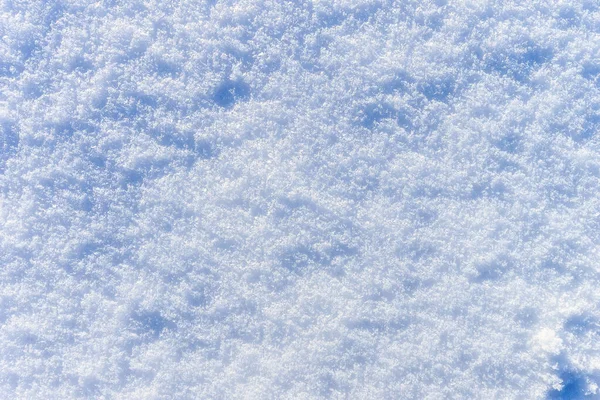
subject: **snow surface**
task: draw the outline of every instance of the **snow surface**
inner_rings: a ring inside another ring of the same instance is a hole
[[[600,5],[599,1],[284,0],[129,0],[1,0],[0,13],[0,397],[8,399],[393,399],[539,399],[600,397]]]

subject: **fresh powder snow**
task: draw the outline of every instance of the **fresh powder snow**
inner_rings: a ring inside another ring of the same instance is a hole
[[[0,399],[600,399],[600,3],[596,0],[294,0],[1,0],[0,5]]]

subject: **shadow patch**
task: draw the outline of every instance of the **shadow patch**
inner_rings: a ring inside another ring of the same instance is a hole
[[[455,82],[452,78],[446,77],[447,78],[435,79],[418,84],[417,88],[429,101],[433,101],[446,102],[452,94],[453,95],[456,88]]]
[[[397,112],[392,106],[384,103],[374,103],[372,104],[368,104],[362,109],[358,113],[357,119],[358,119],[360,125],[368,129],[372,129],[376,123],[389,118],[396,118]]]
[[[248,84],[240,80],[234,81],[227,80],[217,87],[212,97],[214,103],[223,108],[231,108],[238,102],[247,100],[250,95],[250,88]]]
[[[133,331],[137,334],[155,339],[157,339],[163,331],[167,329],[170,330],[175,331],[177,328],[176,324],[162,316],[159,311],[145,311],[141,312],[137,312],[132,315],[133,327]]]
[[[490,262],[483,263],[476,266],[478,274],[473,278],[472,277],[472,282],[477,283],[482,283],[488,281],[495,281],[501,279],[507,271],[508,272],[513,266],[513,262],[507,257],[502,256]]]
[[[560,373],[560,377],[564,386],[559,390],[554,389],[548,392],[547,397],[548,400],[561,400],[574,399],[572,400],[587,398],[592,398],[592,395],[586,395],[586,384],[585,377],[572,371],[567,370]]]
[[[19,143],[19,136],[13,124],[8,122],[2,122],[0,125],[0,173],[4,172],[7,160],[16,154],[18,149]]]
[[[533,44],[529,44],[525,47],[518,48],[513,52],[498,51],[490,54],[485,57],[485,72],[496,72],[501,75],[510,77],[517,81],[522,82],[527,81],[531,72],[552,59],[554,54],[551,49],[537,46]]]

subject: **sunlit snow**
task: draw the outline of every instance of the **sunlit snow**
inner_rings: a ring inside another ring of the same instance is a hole
[[[285,0],[104,0],[1,0],[0,5],[0,399],[533,399],[600,398],[600,5],[599,1]]]

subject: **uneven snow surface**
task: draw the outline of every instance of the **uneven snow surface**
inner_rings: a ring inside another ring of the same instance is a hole
[[[200,0],[163,1],[1,0],[0,15],[0,399],[523,399],[600,398],[600,1],[564,1],[326,0],[322,1]]]

